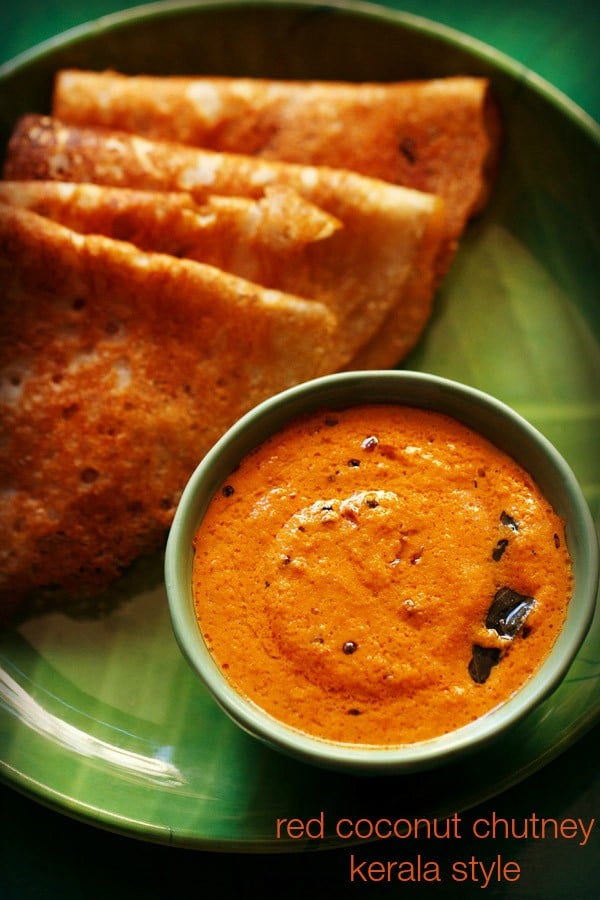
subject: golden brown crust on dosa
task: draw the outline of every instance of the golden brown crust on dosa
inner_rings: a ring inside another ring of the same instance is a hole
[[[498,111],[492,99],[488,79],[466,76],[388,83],[274,80],[254,78],[151,76],[74,70],[58,72],[54,85],[53,114],[60,119],[81,125],[92,124],[217,150],[347,169],[442,196],[447,207],[447,226],[455,238],[459,236],[468,218],[482,209],[488,199],[497,162],[500,127]]]
[[[307,244],[295,259],[256,272],[257,257],[242,254],[226,262],[237,274],[303,297],[316,298],[332,309],[338,321],[337,339],[341,356],[349,363],[392,313],[394,329],[388,328],[377,343],[377,365],[392,365],[417,342],[430,315],[433,291],[446,269],[449,245],[442,212],[443,202],[433,196],[344,170],[290,164],[148,140],[127,133],[65,125],[50,117],[29,115],[16,125],[7,152],[4,176],[8,179],[54,179],[159,191],[185,191],[200,205],[215,194],[259,200],[267,189],[286,187],[342,224],[328,238]],[[405,287],[416,270],[427,275],[406,292]]]
[[[5,181],[0,181],[0,202],[28,209],[84,234],[95,233],[128,241],[143,249],[214,263],[226,258],[241,241],[258,256],[284,256],[312,242],[325,239],[341,227],[341,223],[285,186],[268,190],[260,200],[232,197],[210,197],[199,206],[188,193],[147,191],[92,184],[51,181]],[[222,265],[225,270],[233,271],[232,266]]]
[[[0,608],[41,585],[84,591],[104,585],[140,555],[161,545],[180,494],[195,465],[225,429],[252,405],[283,388],[329,371],[334,351],[332,315],[321,304],[270,291],[206,265],[137,250],[133,245],[94,235],[83,236],[27,210],[0,204],[0,273],[4,298],[0,310],[0,563]]]

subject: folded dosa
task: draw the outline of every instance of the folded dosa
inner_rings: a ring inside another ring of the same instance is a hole
[[[277,287],[275,269],[293,260],[307,243],[325,239],[342,226],[338,221],[284,186],[268,189],[260,200],[234,197],[210,197],[201,205],[196,204],[191,196],[183,192],[161,192],[109,187],[97,184],[50,181],[0,181],[0,201],[34,211],[83,234],[95,233],[131,242],[142,249],[210,263],[263,284]]]
[[[93,124],[222,151],[242,153],[306,164],[344,168],[442,196],[446,200],[448,230],[458,238],[468,218],[481,209],[487,201],[498,157],[499,115],[486,78],[463,76],[388,83],[323,81],[300,81],[226,77],[129,76],[110,71],[98,72],[72,69],[59,72],[54,83],[53,113],[57,118],[76,124]]]
[[[386,322],[389,326],[378,338],[375,365],[393,365],[416,343],[430,315],[434,290],[446,269],[448,237],[445,227],[443,200],[428,194],[341,169],[295,164],[190,147],[96,127],[68,126],[51,117],[30,115],[22,118],[13,131],[6,155],[4,175],[8,180],[51,179],[159,191],[182,191],[191,195],[196,203],[204,203],[214,194],[259,200],[267,190],[284,186],[342,224],[328,238],[306,244],[300,257],[276,268],[276,281],[267,283],[285,292],[322,301],[335,314],[338,324],[336,341],[343,366],[350,363]],[[248,277],[248,254],[240,253],[235,273]]]
[[[102,587],[139,556],[160,546],[185,482],[202,456],[228,426],[255,403],[288,386],[329,371],[335,350],[333,316],[323,305],[260,287],[205,264],[141,251],[129,243],[95,235],[81,235],[31,211],[0,203],[0,276],[3,287],[0,322],[0,607],[5,609],[37,587],[84,591]]]

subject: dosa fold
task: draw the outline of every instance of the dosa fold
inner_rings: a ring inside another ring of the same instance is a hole
[[[276,271],[296,262],[307,244],[328,237],[341,226],[338,221],[287,188],[268,189],[260,200],[232,197],[211,197],[201,205],[195,204],[191,196],[183,192],[161,192],[52,181],[0,181],[0,201],[36,212],[83,234],[96,233],[133,243],[141,249],[204,262],[242,276],[265,286],[278,287],[281,282]]]
[[[338,348],[345,367],[356,363],[363,348],[378,336],[368,367],[393,365],[415,345],[430,316],[434,291],[447,266],[449,240],[445,225],[443,201],[431,195],[340,169],[293,164],[145,139],[128,133],[65,125],[53,118],[33,115],[24,117],[15,128],[7,152],[4,175],[11,180],[36,179],[94,183],[107,186],[189,194],[197,204],[205,204],[215,195],[259,201],[270,192],[286,188],[342,225],[325,238],[304,244],[292,260],[283,256],[281,264],[257,269],[257,255],[248,250],[248,241],[240,241],[227,260],[208,260],[267,286],[324,303],[336,315]]]
[[[0,276],[4,288],[0,312],[0,601],[5,610],[36,588],[84,591],[104,586],[139,556],[160,547],[187,477],[219,436],[251,406],[284,388],[330,371],[335,355],[335,320],[324,305],[261,287],[205,264],[141,251],[132,244],[97,235],[83,235],[28,210],[0,203]]]
[[[359,83],[307,80],[299,81],[228,77],[128,76],[113,72],[97,72],[69,69],[56,74],[52,113],[59,119],[81,125],[93,124],[222,151],[255,155],[265,158],[348,169],[441,196],[446,200],[448,228],[455,238],[460,235],[468,218],[482,209],[488,199],[498,158],[500,121],[487,78],[465,76],[387,83]]]

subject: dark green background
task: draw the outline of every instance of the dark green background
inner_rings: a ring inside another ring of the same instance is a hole
[[[391,842],[354,849],[361,859],[415,858],[418,852],[447,868],[454,859],[468,859],[473,854],[489,863],[497,854],[519,863],[523,873],[517,883],[489,886],[482,895],[480,885],[435,885],[431,887],[391,884],[348,884],[349,850],[277,857],[206,853],[151,845],[105,832],[53,812],[5,787],[0,787],[2,830],[0,838],[0,900],[85,900],[135,898],[154,900],[179,896],[227,898],[254,894],[265,897],[362,898],[418,897],[423,898],[484,897],[488,900],[587,900],[600,895],[600,836],[597,829],[588,847],[578,847],[575,841],[498,841],[494,844],[464,838],[460,842],[412,843],[410,847]],[[598,52],[600,4],[588,0],[574,0],[570,3],[547,0],[506,0],[476,3],[471,0],[425,0],[404,3],[387,1],[387,7],[406,10],[454,27],[503,51],[552,83],[596,119],[600,118],[600,56]],[[522,784],[463,816],[466,831],[477,816],[527,817],[533,814],[561,819],[600,816],[599,726],[573,747]],[[0,14],[0,63],[63,31],[133,5],[113,0],[45,0],[19,0],[3,5]]]

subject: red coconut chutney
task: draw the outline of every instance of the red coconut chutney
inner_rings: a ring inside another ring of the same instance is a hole
[[[367,745],[392,745],[429,739],[468,724],[506,700],[528,680],[547,656],[563,624],[572,589],[571,565],[562,522],[525,470],[483,437],[446,415],[414,408],[375,404],[315,413],[294,421],[247,456],[214,497],[195,536],[193,587],[198,621],[207,646],[226,677],[240,693],[286,724],[323,739]]]

